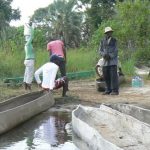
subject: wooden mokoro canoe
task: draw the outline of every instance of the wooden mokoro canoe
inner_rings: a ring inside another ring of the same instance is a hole
[[[54,105],[54,99],[51,93],[43,93],[43,91],[37,91],[39,92],[34,92],[26,94],[12,98],[4,102],[0,103],[0,134],[1,134],[13,128],[19,124],[40,113],[46,110],[52,106]]]
[[[150,108],[148,106],[144,106],[140,105],[141,106],[130,104],[119,103],[115,104],[105,104],[106,106],[111,107],[111,108],[121,112],[122,113],[129,115],[137,119],[150,125]]]
[[[89,148],[89,150],[140,150],[150,150],[150,125],[135,118],[129,115],[120,112],[107,106],[101,104],[100,108],[86,107],[82,106],[78,106],[78,108],[72,112],[72,123],[73,131],[86,143]]]

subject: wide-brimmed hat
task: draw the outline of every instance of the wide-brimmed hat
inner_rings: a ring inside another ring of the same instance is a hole
[[[111,32],[113,32],[112,28],[110,27],[105,27],[105,29],[104,33]]]

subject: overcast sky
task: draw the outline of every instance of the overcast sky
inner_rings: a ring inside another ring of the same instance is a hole
[[[17,26],[22,25],[29,20],[29,17],[33,15],[35,10],[39,8],[48,6],[49,4],[53,2],[53,0],[13,0],[12,4],[12,8],[19,8],[21,12],[21,20],[19,21],[15,21],[11,22],[11,25]]]

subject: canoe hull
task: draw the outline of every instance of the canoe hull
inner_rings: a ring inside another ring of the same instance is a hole
[[[49,93],[43,94],[42,92],[33,92],[35,93],[31,93],[19,96],[15,98],[13,98],[5,102],[0,104],[0,111],[1,109],[1,108],[5,110],[1,111],[0,112],[0,134],[1,134],[13,128],[23,122],[40,113],[46,110],[52,106],[54,105],[54,99],[51,93]],[[32,100],[27,100],[30,98],[34,95],[38,94],[40,93],[40,95],[37,99],[37,96],[36,99]],[[9,105],[20,103],[21,103],[21,101],[23,101],[22,103],[24,104],[20,105],[18,105],[15,107]],[[27,102],[27,103],[25,102],[26,100]],[[8,108],[10,107],[10,109]]]
[[[149,140],[150,134],[150,125],[135,118],[127,114],[122,113],[105,105],[101,105],[100,108],[98,108],[79,106],[77,109],[72,112],[72,121],[73,131],[89,146],[89,150],[101,150],[99,149],[106,150],[104,149],[111,150],[142,150],[150,150],[150,138]]]
[[[116,104],[106,104],[106,106],[111,107],[111,108],[116,110],[122,113],[132,116],[137,119],[145,123],[146,123],[150,124],[150,109],[144,108],[144,106],[142,107],[141,105],[140,107],[135,105],[129,104],[131,105],[127,104],[120,103]]]
[[[85,121],[84,120],[83,118],[85,117],[86,119],[86,114],[84,114],[84,110],[86,113],[86,108],[81,106],[78,106],[77,109],[72,112],[72,125],[74,133],[86,143],[88,148],[90,149],[88,150],[123,150],[112,143],[104,139],[95,128],[94,128]],[[88,109],[90,109],[89,107]]]

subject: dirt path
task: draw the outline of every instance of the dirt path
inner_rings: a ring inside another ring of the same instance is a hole
[[[146,81],[144,87],[140,88],[133,88],[129,85],[122,85],[124,86],[120,88],[120,94],[117,96],[106,95],[102,95],[102,93],[97,91],[96,88],[94,79],[89,79],[91,80],[84,80],[70,81],[69,86],[68,97],[62,98],[61,95],[61,90],[56,91],[54,92],[54,96],[61,104],[64,103],[74,103],[78,104],[79,103],[86,102],[99,103],[97,104],[104,103],[134,103],[140,105],[144,105],[150,107],[150,81]],[[0,101],[3,101],[9,98],[9,97],[13,97],[17,95],[20,95],[26,93],[23,88],[24,87],[20,87],[18,88],[4,88],[0,89]],[[33,87],[33,91],[37,90],[37,86],[35,84]]]
[[[135,104],[150,106],[150,84],[147,80],[147,83],[143,86],[145,87],[139,88],[133,88],[129,85],[122,85],[124,86],[120,88],[120,94],[117,96],[106,95],[102,95],[102,93],[97,91],[95,85],[95,81],[91,80],[82,80],[80,81],[74,81],[70,82],[70,90],[68,93],[69,96],[78,98],[79,99],[82,101],[85,101],[99,103],[119,103],[117,102],[126,103],[137,103]]]

